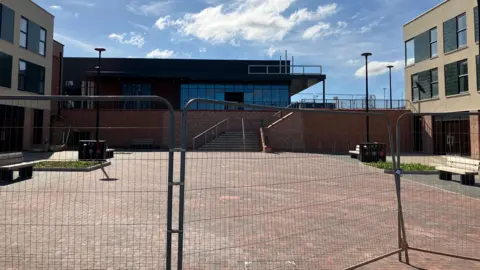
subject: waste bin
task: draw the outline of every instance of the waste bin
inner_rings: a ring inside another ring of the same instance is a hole
[[[382,143],[362,143],[364,144],[360,144],[360,150],[358,158],[361,162],[377,162],[381,161],[386,162],[386,144]]]
[[[79,142],[78,157],[79,160],[105,160],[107,159],[106,152],[107,148],[107,144],[105,140],[95,141],[97,140],[80,140]]]

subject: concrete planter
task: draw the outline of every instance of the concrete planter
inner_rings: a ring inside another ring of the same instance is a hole
[[[438,175],[439,171],[433,170],[435,171],[404,171],[403,170],[402,175]],[[395,174],[395,171],[393,170],[387,170],[387,169],[383,171],[385,172],[383,173],[388,174]]]
[[[108,161],[107,162],[93,166],[85,168],[36,168],[32,169],[35,171],[46,172],[89,172],[103,168],[111,165],[111,163],[112,162]]]

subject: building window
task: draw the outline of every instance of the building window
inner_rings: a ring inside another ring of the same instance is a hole
[[[290,104],[289,85],[260,85],[238,84],[193,84],[181,84],[181,98],[180,107],[183,108],[188,101],[194,98],[200,98],[234,102],[247,104],[264,105],[268,106],[285,107]],[[188,108],[194,110],[249,110],[251,109],[235,106],[229,106],[219,105],[202,102],[194,103]]]
[[[470,91],[469,90],[468,85],[468,60],[458,61],[458,79],[459,83],[458,85],[459,93],[466,92]]]
[[[21,18],[20,29],[20,45],[21,47],[26,49],[28,46],[28,23],[29,23],[27,19],[23,17]]]
[[[45,68],[29,62],[23,60],[19,60],[18,84],[18,90],[35,93],[40,94],[44,94],[45,82]]]
[[[26,62],[25,62],[21,60],[19,62],[18,85],[18,90],[22,90],[22,92],[25,88],[25,82],[26,66]]]
[[[437,32],[437,28],[434,28],[430,30],[430,58],[438,56]]]
[[[2,52],[0,52],[0,86],[2,87],[11,88],[12,64],[12,56],[9,55]]]
[[[414,75],[412,75],[412,101],[418,101],[420,98],[419,92],[419,88],[418,75],[416,74]]]
[[[15,15],[15,12],[11,9],[4,5],[0,4],[0,38],[7,41],[11,43],[13,43]]]
[[[40,32],[39,49],[39,54],[43,56],[45,56],[46,44],[46,30],[42,28],[40,28]]]
[[[415,46],[414,39],[408,40],[410,41],[405,42],[405,62],[406,66],[409,66],[414,64],[415,62]]]
[[[431,90],[432,96],[430,97],[434,98],[439,96],[438,81],[438,69],[432,69],[430,72],[431,83],[430,81],[431,88]]]
[[[145,83],[123,83],[122,86],[122,95],[129,96],[150,96],[151,94],[151,84]],[[152,109],[152,102],[148,101],[124,101],[126,102],[122,102],[122,108],[125,109],[132,109],[136,110],[143,109]]]
[[[464,14],[457,17],[457,48],[459,48],[467,45],[467,28],[466,15]]]

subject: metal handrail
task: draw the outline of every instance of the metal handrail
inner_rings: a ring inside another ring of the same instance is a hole
[[[303,75],[322,75],[323,73],[323,66],[321,65],[286,65],[282,64],[284,65],[249,65],[248,68],[248,74],[273,74],[277,75],[280,74]],[[319,72],[305,72],[305,68],[318,68]],[[252,72],[252,67],[255,68],[260,68],[264,69],[264,72]],[[295,72],[295,68],[299,68],[303,71],[301,72]],[[269,70],[272,68],[274,71]]]
[[[218,137],[218,127],[226,122],[227,130],[229,126],[228,119],[228,118],[225,119],[219,122],[210,128],[196,136],[192,139],[192,148],[195,149],[196,149],[196,143],[195,143],[197,139],[203,136],[205,136],[205,145],[207,142],[207,137],[210,131],[214,130],[215,128],[215,138]]]

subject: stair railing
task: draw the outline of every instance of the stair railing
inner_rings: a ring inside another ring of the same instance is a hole
[[[197,146],[203,146],[197,144],[197,140],[200,138],[204,138],[204,145],[216,138],[220,135],[227,131],[229,127],[229,122],[228,118],[225,119],[219,122],[205,131],[196,136],[192,139],[192,146],[193,150],[197,149]],[[209,140],[209,135],[211,135],[210,139]],[[222,127],[224,128],[222,131]]]

